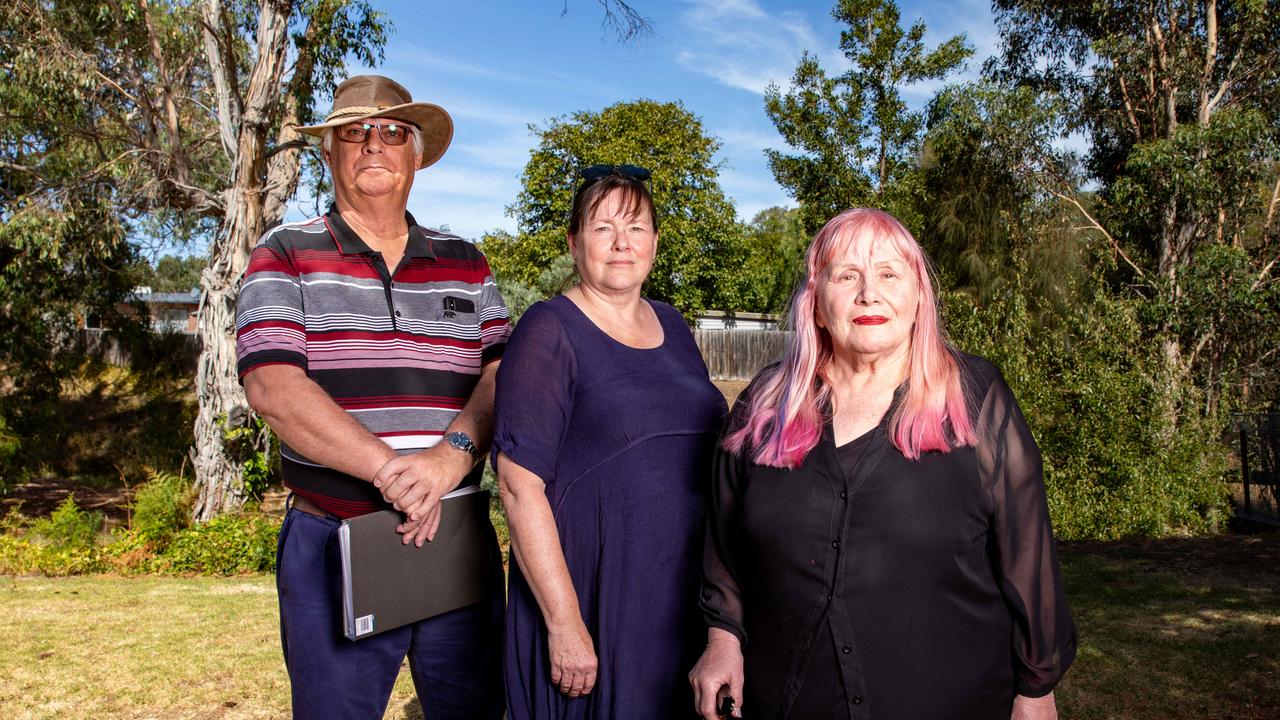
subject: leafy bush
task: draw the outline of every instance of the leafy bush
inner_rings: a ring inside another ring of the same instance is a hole
[[[962,294],[948,295],[946,305],[947,326],[959,348],[988,358],[999,367],[1012,388],[1043,455],[1048,500],[1056,536],[1065,539],[1104,539],[1208,532],[1216,528],[1228,511],[1226,487],[1223,482],[1229,452],[1219,440],[1223,419],[1201,414],[1193,390],[1161,377],[1160,342],[1144,337],[1138,317],[1142,300],[1117,297],[1099,287],[1092,303],[1077,305],[1056,328],[1036,326],[1028,309],[1026,290],[1020,286],[997,302],[980,307]]]
[[[50,576],[62,576],[98,572],[108,569],[96,541],[102,522],[101,513],[82,511],[70,496],[49,518],[33,520],[25,516],[17,509],[10,511],[0,522],[0,573],[15,575],[40,574]]]
[[[276,542],[280,524],[277,518],[254,512],[225,516],[186,528],[185,507],[189,507],[190,486],[178,477],[158,474],[139,491],[135,503],[134,528],[116,530],[104,544],[97,543],[102,521],[101,514],[82,511],[70,498],[48,519],[31,520],[13,510],[0,520],[0,574],[61,576],[103,572],[219,575],[274,571]]]
[[[144,539],[161,545],[166,544],[175,533],[186,528],[189,524],[188,520],[194,497],[193,485],[183,477],[160,471],[152,472],[150,480],[137,489],[132,504],[131,529]]]
[[[0,574],[15,575],[26,575],[39,574],[49,576],[64,576],[101,572],[110,568],[97,547],[70,547],[50,545],[33,541],[27,537],[11,534],[0,535]]]
[[[223,427],[223,439],[229,456],[240,462],[243,471],[242,480],[245,493],[251,501],[260,501],[265,491],[278,475],[279,455],[275,436],[262,418],[253,416],[226,418],[220,421]]]
[[[197,524],[177,534],[166,548],[158,554],[148,568],[152,572],[185,574],[189,573],[222,575],[274,571],[277,540],[280,524],[278,520],[261,514],[224,515],[204,523]]]
[[[30,524],[30,533],[42,538],[48,545],[61,549],[90,549],[96,546],[97,536],[103,525],[103,515],[99,512],[90,512],[82,510],[76,503],[73,496],[69,496],[47,519],[36,520]]]

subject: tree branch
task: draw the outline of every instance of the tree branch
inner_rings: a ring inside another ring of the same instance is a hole
[[[1047,191],[1052,195],[1074,206],[1090,224],[1091,227],[1101,233],[1111,246],[1114,254],[1122,258],[1143,280],[1147,280],[1147,275],[1124,251],[1118,242],[1083,206],[1076,198],[1060,192],[1046,186]]]
[[[1123,74],[1117,72],[1120,88],[1122,92],[1124,107],[1126,111],[1127,117],[1132,127],[1136,141],[1142,141],[1141,128],[1134,112],[1127,86]]]
[[[218,106],[218,121],[221,144],[228,159],[234,159],[237,146],[237,135],[241,120],[241,106],[233,72],[235,66],[228,63],[224,46],[228,41],[224,12],[221,0],[207,0],[203,10],[203,41],[211,75],[214,83]]]

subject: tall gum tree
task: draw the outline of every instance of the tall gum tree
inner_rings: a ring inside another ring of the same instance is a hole
[[[192,456],[199,493],[194,516],[202,520],[239,506],[245,500],[241,460],[226,443],[227,430],[250,424],[251,416],[237,379],[234,346],[234,303],[249,251],[267,227],[279,222],[300,181],[302,147],[291,127],[312,120],[315,91],[329,91],[342,73],[348,56],[370,65],[378,62],[385,37],[384,21],[364,0],[15,0],[0,10],[6,96],[23,98],[22,115],[5,117],[6,136],[16,140],[4,155],[5,172],[23,175],[24,194],[5,202],[14,213],[36,207],[35,198],[54,198],[40,206],[73,222],[94,222],[93,214],[66,214],[68,199],[92,197],[112,210],[106,225],[118,227],[117,235],[165,226],[210,239],[210,264],[201,274],[202,301],[198,321],[202,350],[197,378],[198,412]]]
[[[251,36],[257,41],[250,54],[242,51],[244,27],[222,0],[207,0],[203,7],[203,45],[216,97],[218,135],[231,166],[219,226],[211,245],[209,266],[201,275],[202,298],[197,321],[202,347],[197,373],[198,408],[192,453],[199,495],[193,511],[197,519],[206,519],[241,505],[246,497],[241,464],[226,446],[227,428],[245,424],[250,413],[237,377],[235,349],[235,302],[250,250],[269,225],[279,222],[299,182],[301,141],[293,128],[311,118],[314,91],[332,86],[349,53],[370,64],[379,60],[386,33],[380,16],[366,3],[337,0],[262,0]]]
[[[1098,207],[1084,216],[1109,241],[1128,272],[1119,282],[1139,289],[1155,303],[1164,358],[1163,381],[1174,387],[1199,385],[1208,411],[1214,411],[1224,390],[1247,403],[1251,386],[1261,380],[1274,392],[1278,383],[1267,367],[1276,354],[1253,341],[1275,333],[1277,263],[1280,259],[1280,153],[1280,13],[1264,0],[1217,1],[1187,0],[1060,3],[1043,0],[997,0],[994,5],[1006,52],[987,69],[1002,80],[1061,91],[1078,111],[1073,122],[1093,141],[1088,166],[1100,186]],[[1167,434],[1176,431],[1179,408],[1172,404],[1164,415]],[[1239,296],[1237,303],[1190,303],[1190,299]],[[1203,261],[1220,269],[1216,275],[1197,267]],[[1231,314],[1246,309],[1250,324]],[[1083,210],[1077,199],[1062,197]],[[1214,288],[1195,287],[1208,281]]]

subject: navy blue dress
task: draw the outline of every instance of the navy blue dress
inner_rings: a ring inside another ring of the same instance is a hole
[[[588,695],[570,700],[551,684],[546,631],[541,612],[513,554],[511,559],[505,661],[509,720],[564,718],[626,719],[688,717],[694,709],[686,676],[705,644],[705,628],[698,611],[702,521],[712,453],[726,409],[681,314],[666,304],[649,300],[664,331],[664,342],[654,349],[637,349],[619,343],[591,322],[572,301],[562,295],[528,308],[515,329],[498,370],[494,448],[542,479],[586,626],[594,640],[599,664],[595,689]]]

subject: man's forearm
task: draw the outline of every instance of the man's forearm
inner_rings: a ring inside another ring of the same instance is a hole
[[[334,402],[328,394],[298,368],[289,366],[267,366],[251,371],[245,378],[246,393],[253,408],[285,443],[311,461],[366,481],[371,481],[382,466],[396,455],[395,451]]]
[[[493,437],[495,386],[496,374],[499,362],[495,360],[483,368],[479,379],[463,409],[450,424],[446,432],[465,432],[470,438],[483,458],[488,451]]]

